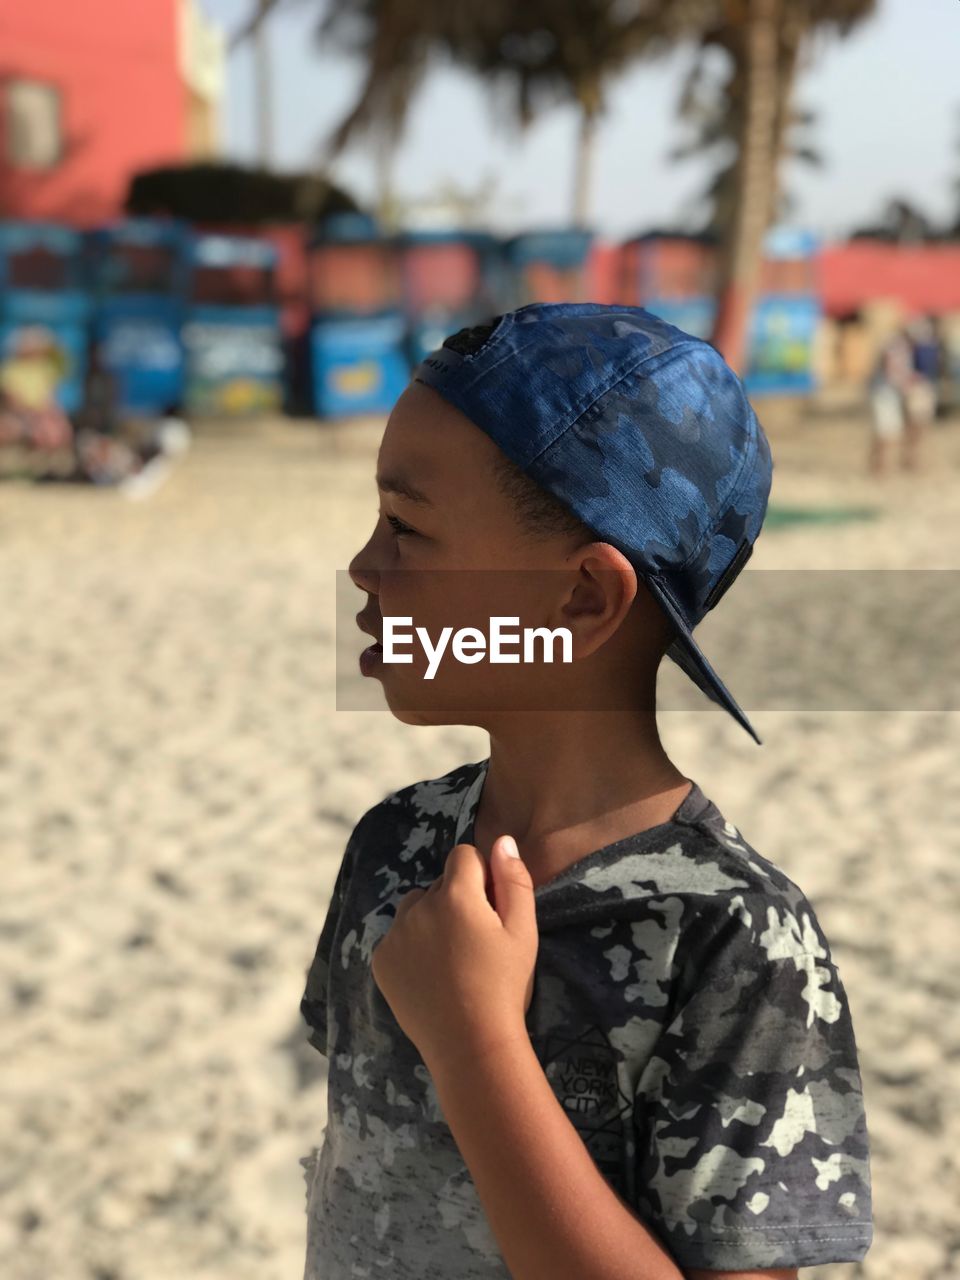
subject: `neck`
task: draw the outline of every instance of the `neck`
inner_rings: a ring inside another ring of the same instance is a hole
[[[549,878],[569,863],[605,845],[668,820],[690,790],[691,782],[669,759],[659,739],[654,712],[572,712],[567,710],[554,713],[515,713],[490,729],[490,760],[476,816],[475,842],[485,856],[497,835],[510,833],[517,839],[521,854],[537,881]]]

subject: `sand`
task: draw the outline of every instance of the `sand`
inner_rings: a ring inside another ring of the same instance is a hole
[[[298,1004],[347,834],[362,812],[393,789],[486,755],[486,736],[472,728],[409,728],[381,712],[337,712],[333,698],[333,584],[374,520],[373,461],[381,423],[326,426],[280,421],[204,429],[164,485],[144,502],[75,487],[0,484],[0,840],[5,878],[0,914],[0,992],[5,1026],[0,1114],[0,1275],[16,1280],[300,1280],[305,1236],[303,1160],[319,1145],[325,1121],[324,1060],[307,1044]],[[663,712],[662,737],[674,761],[714,799],[754,846],[800,884],[815,906],[847,989],[860,1051],[873,1156],[876,1239],[864,1265],[804,1270],[817,1279],[938,1280],[960,1277],[960,855],[959,714],[912,710],[749,709],[763,748],[698,694],[690,709]],[[871,504],[875,521],[764,531],[749,569],[952,570],[960,569],[960,421],[936,428],[923,474],[864,477],[864,422],[839,416],[796,421],[787,416],[774,428],[774,503]],[[865,670],[886,624],[911,631],[912,617],[880,605],[850,620]],[[715,617],[748,591],[744,577]]]

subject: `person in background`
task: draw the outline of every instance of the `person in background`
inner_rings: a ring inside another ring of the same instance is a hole
[[[922,390],[918,396],[914,389],[919,377],[915,367],[913,343],[906,330],[902,328],[894,332],[882,347],[870,381],[871,431],[868,470],[873,476],[882,476],[888,472],[895,443],[900,442],[900,464],[903,469],[917,469],[920,432],[914,424],[922,417]]]
[[[138,478],[140,487],[147,488],[145,472],[150,468],[150,477],[162,476],[168,472],[173,458],[189,449],[191,436],[188,426],[177,415],[173,406],[167,408],[159,418],[151,422],[131,420],[123,407],[120,381],[104,360],[99,346],[94,344],[91,349],[82,407],[76,416],[75,450],[77,459],[75,478],[104,486],[126,485]]]
[[[71,449],[73,444],[73,430],[70,420],[56,400],[57,391],[67,369],[67,357],[52,332],[40,326],[31,326],[15,331],[0,366],[0,444],[22,445],[31,450],[54,452]]]
[[[103,361],[100,345],[94,342],[90,349],[82,406],[75,416],[76,433],[75,448],[77,463],[74,479],[101,485],[117,485],[138,471],[143,463],[137,452],[122,436],[122,426],[119,385],[116,376]]]
[[[914,454],[918,451],[922,437],[935,419],[938,411],[940,383],[943,363],[941,342],[935,316],[918,317],[910,327],[909,332],[912,345],[914,372],[915,376],[908,390],[905,446]]]
[[[911,327],[914,353],[914,361],[917,371],[930,380],[936,387],[944,373],[944,361],[943,338],[937,316],[931,314],[924,317],[918,318]]]
[[[94,342],[90,347],[88,367],[84,383],[83,403],[75,416],[75,424],[78,431],[89,431],[116,437],[120,423],[120,390],[117,377],[103,361],[100,344]]]

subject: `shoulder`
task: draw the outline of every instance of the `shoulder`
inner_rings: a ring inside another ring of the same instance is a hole
[[[764,935],[764,945],[774,953],[787,949],[791,937],[798,946],[816,951],[824,942],[814,910],[803,890],[775,862],[761,854],[695,783],[671,822],[610,847],[609,855],[585,870],[581,881],[597,896],[608,896],[642,909],[646,901],[674,897],[688,904],[699,935],[712,932],[733,917],[750,935]]]
[[[628,855],[610,872],[620,904],[616,913],[638,921],[658,913],[675,938],[672,972],[672,1000],[683,1002],[712,976],[726,985],[731,975],[754,974],[758,980],[773,980],[786,964],[793,973],[817,964],[833,970],[831,951],[814,906],[802,888],[773,861],[764,857],[699,789],[655,847]]]
[[[764,990],[773,998],[786,989],[792,998],[798,984],[812,995],[826,988],[840,997],[829,946],[814,907],[800,886],[769,858],[763,856],[697,787],[669,823],[605,849],[538,891],[538,921],[549,946],[572,949],[598,948],[610,966],[611,980],[636,1000],[642,989],[661,1006],[661,1019],[666,1022],[695,997],[699,1006],[728,1010],[739,996],[755,998]]]
[[[666,1036],[688,1072],[734,1072],[739,1078],[761,1072],[771,1090],[779,1080],[785,1090],[803,1093],[805,1086],[796,1075],[816,1067],[823,1072],[811,1086],[815,1094],[827,1078],[844,1095],[855,1090],[850,1072],[858,1068],[846,990],[814,906],[798,884],[728,827],[722,834],[705,834],[696,843],[696,856],[705,881],[713,884],[713,891],[686,899],[683,930],[678,940]]]
[[[733,967],[762,955],[772,961],[804,954],[827,957],[827,942],[814,908],[801,887],[770,859],[762,855],[721,812],[696,783],[670,822],[619,841],[580,862],[538,890],[538,917],[549,928],[598,926],[598,937],[608,938],[611,921],[633,930],[640,940],[652,931],[660,940],[660,948],[674,956],[674,977],[701,972],[704,968]]]
[[[456,817],[466,792],[475,781],[483,767],[484,761],[462,764],[437,777],[416,781],[389,793],[380,801],[365,812],[357,823],[357,827],[385,817],[395,821],[401,814],[417,818],[438,817]]]
[[[443,832],[454,825],[467,792],[477,778],[485,762],[481,761],[462,764],[437,777],[419,780],[389,793],[365,812],[356,823],[350,837],[350,843],[358,856],[366,846],[373,844],[382,848],[384,838],[413,852],[433,842]]]
[[[688,954],[693,970],[732,971],[745,967],[779,967],[785,961],[793,961],[797,969],[814,961],[833,968],[829,944],[814,907],[804,891],[778,864],[761,854],[709,800],[679,837],[677,854],[687,868],[687,896],[697,915]]]

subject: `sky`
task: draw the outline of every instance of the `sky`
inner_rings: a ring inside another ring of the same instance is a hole
[[[831,239],[879,218],[885,202],[894,195],[906,195],[937,221],[954,216],[960,197],[952,188],[960,175],[960,0],[880,0],[877,14],[847,37],[821,40],[797,85],[796,104],[817,113],[812,139],[826,161],[822,169],[788,164],[784,183],[795,201],[789,221]],[[498,232],[565,225],[570,215],[577,117],[572,108],[555,108],[521,136],[497,123],[486,89],[467,73],[440,66],[429,73],[414,103],[393,171],[398,194],[407,199],[427,198],[447,181],[471,191],[493,178],[489,225]],[[676,119],[677,98],[693,54],[681,51],[662,61],[638,65],[613,83],[598,138],[591,193],[591,223],[601,236],[618,239],[658,226],[686,223],[709,174],[702,160],[671,163],[668,154],[686,136]],[[272,21],[269,38],[274,81],[274,164],[280,170],[306,169],[319,162],[325,136],[350,106],[361,75],[358,64],[321,47],[315,33],[324,0],[287,0]],[[229,57],[223,151],[232,159],[255,159],[253,56],[243,46]],[[373,201],[376,172],[367,143],[356,143],[331,165],[330,174],[362,203]],[[206,13],[232,33],[254,7],[254,0],[200,0]]]

